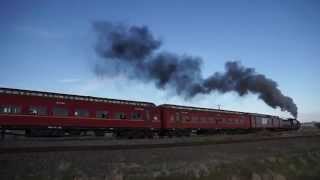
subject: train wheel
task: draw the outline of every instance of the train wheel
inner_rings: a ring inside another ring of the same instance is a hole
[[[105,135],[105,134],[104,130],[95,130],[94,132],[95,136],[97,136],[101,137]]]
[[[154,138],[154,135],[152,131],[151,130],[147,130],[146,133],[145,133],[147,138],[152,139]]]
[[[72,136],[80,136],[82,132],[81,130],[69,130],[68,133]]]
[[[178,137],[182,137],[184,133],[180,130],[176,130],[178,131],[175,131],[175,136]]]
[[[26,137],[30,137],[31,135],[31,130],[30,129],[26,129],[25,131],[25,135]]]
[[[184,134],[184,136],[189,137],[191,136],[191,130],[186,130]]]
[[[57,129],[53,130],[49,130],[49,136],[60,137],[64,136],[65,132],[65,131],[60,129]]]

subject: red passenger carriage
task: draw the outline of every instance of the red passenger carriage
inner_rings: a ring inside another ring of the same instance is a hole
[[[13,89],[0,88],[0,125],[8,129],[25,129],[29,133],[35,132],[34,129],[40,130],[51,129],[49,133],[63,132],[78,133],[93,129],[96,135],[102,135],[106,131],[111,131],[120,136],[123,134],[135,134],[138,129],[146,133],[150,136],[152,132],[160,129],[160,118],[158,114],[156,106],[152,103],[121,100],[72,95]]]
[[[162,118],[162,127],[167,131],[174,133],[178,133],[187,134],[192,131],[196,131],[198,133],[214,133],[222,131],[220,130],[237,131],[244,131],[250,129],[250,118],[248,114],[242,112],[228,111],[213,109],[193,107],[181,106],[167,104],[159,106]]]

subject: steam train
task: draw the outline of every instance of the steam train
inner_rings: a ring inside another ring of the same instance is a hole
[[[103,136],[108,132],[119,138],[138,138],[160,136],[189,136],[192,134],[211,134],[223,132],[233,133],[248,132],[253,132],[261,130],[298,130],[301,124],[295,119],[283,119],[276,116],[261,114],[231,111],[205,108],[182,106],[169,104],[165,104],[157,106],[154,103],[102,98],[87,96],[72,95],[56,93],[25,90],[6,88],[0,88],[0,124],[2,135],[10,131],[21,130],[25,136],[78,136],[87,133],[91,133],[97,136]]]

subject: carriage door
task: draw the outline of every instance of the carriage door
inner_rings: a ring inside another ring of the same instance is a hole
[[[176,127],[180,127],[181,123],[181,117],[180,112],[176,112],[175,117],[175,121]]]
[[[150,112],[149,110],[144,111],[147,113],[145,115],[146,119],[145,120],[146,124],[150,124],[151,123]]]

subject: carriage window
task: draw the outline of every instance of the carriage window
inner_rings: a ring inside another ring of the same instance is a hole
[[[189,116],[185,115],[183,116],[182,117],[182,121],[187,122],[191,121],[190,120]]]
[[[218,124],[223,123],[223,119],[217,119],[216,122]]]
[[[96,113],[96,117],[99,118],[103,118],[107,119],[108,117],[108,112],[106,111],[97,111]]]
[[[82,109],[76,109],[74,113],[75,116],[84,117],[88,117],[89,115],[89,114],[88,110]]]
[[[133,120],[137,120],[141,119],[141,115],[140,112],[133,112],[132,114],[132,118]]]
[[[170,121],[173,122],[174,120],[174,116],[172,114],[170,117]]]
[[[56,116],[68,116],[68,109],[59,107],[55,107],[54,109],[53,107],[53,115]]]
[[[192,121],[198,121],[199,117],[195,116],[192,116]]]
[[[117,112],[115,115],[115,119],[127,119],[127,117],[125,113],[123,112]]]
[[[214,120],[214,118],[213,117],[209,117],[208,120],[208,121],[213,122]]]
[[[200,121],[204,122],[208,119],[206,117],[200,117]]]
[[[29,109],[29,114],[36,115],[47,115],[47,109],[46,107],[38,106],[30,106]]]
[[[8,107],[6,106],[0,106],[0,113],[8,113]]]
[[[180,113],[178,112],[176,112],[176,121],[180,121]]]
[[[21,108],[18,106],[9,105],[7,106],[0,106],[0,113],[9,114],[17,114],[21,112]]]

